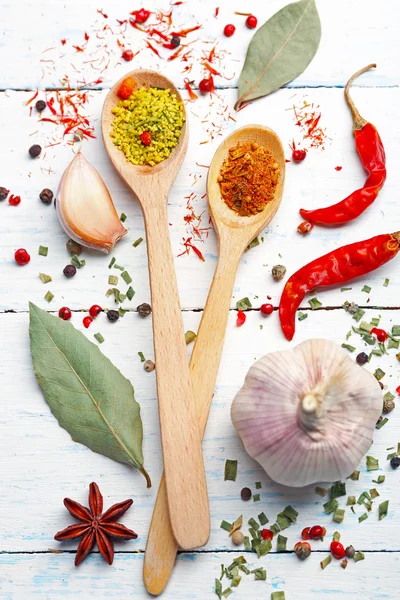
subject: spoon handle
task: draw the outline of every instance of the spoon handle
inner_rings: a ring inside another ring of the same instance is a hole
[[[148,198],[142,203],[145,221],[151,293],[154,344],[161,437],[169,512],[172,530],[176,540],[183,549],[190,549],[206,545],[210,531],[210,520],[207,490],[201,446],[201,440],[191,385],[180,303],[168,228],[167,204]]]
[[[233,287],[241,254],[235,247],[227,248],[220,255],[199,328],[190,363],[190,370],[199,430],[202,438],[206,426],[212,399],[223,347]],[[150,594],[157,595],[161,593],[167,584],[174,566],[178,545],[174,538],[168,513],[168,506],[164,474],[161,480],[153,514],[146,547],[144,563],[144,583],[147,590]]]

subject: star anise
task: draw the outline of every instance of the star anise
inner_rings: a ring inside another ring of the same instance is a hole
[[[133,531],[116,521],[121,518],[133,503],[131,499],[115,504],[103,514],[103,498],[97,484],[92,482],[89,487],[89,509],[68,498],[64,498],[64,505],[73,517],[83,522],[69,526],[55,535],[56,541],[63,541],[83,537],[78,546],[75,561],[76,567],[88,556],[96,541],[99,550],[106,561],[111,565],[114,557],[114,550],[113,543],[110,538],[115,538],[121,540],[137,539],[138,535]]]

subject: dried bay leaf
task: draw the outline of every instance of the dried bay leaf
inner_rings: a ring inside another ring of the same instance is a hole
[[[304,71],[311,61],[317,51],[321,36],[321,26],[315,0],[303,0],[287,5],[270,18],[254,35],[249,45],[243,69],[239,78],[238,91],[238,100],[235,106],[236,110],[245,102],[270,94],[294,79]]]
[[[67,430],[74,441],[84,444],[94,451],[115,460],[135,467],[145,476],[149,488],[151,484],[150,478],[143,466],[142,442],[143,434],[140,407],[134,397],[134,390],[131,384],[99,349],[69,323],[51,315],[30,303],[30,329],[31,351],[36,378],[43,391],[44,396],[60,426]]]

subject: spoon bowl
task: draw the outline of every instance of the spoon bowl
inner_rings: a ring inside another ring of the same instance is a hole
[[[105,100],[102,116],[102,130],[105,147],[114,167],[139,199],[144,214],[151,293],[152,316],[158,399],[166,488],[168,498],[169,516],[174,537],[184,550],[204,545],[209,540],[210,522],[206,482],[201,447],[201,442],[189,372],[183,324],[169,234],[167,207],[168,194],[184,159],[188,143],[188,126],[185,120],[178,144],[167,159],[153,166],[138,166],[128,162],[124,154],[114,143],[110,135],[114,117],[112,110],[120,100],[117,93],[122,81],[129,76],[135,80],[137,90],[144,86],[168,89],[181,100],[180,94],[171,81],[159,73],[148,70],[136,70],[126,75],[113,86]]]

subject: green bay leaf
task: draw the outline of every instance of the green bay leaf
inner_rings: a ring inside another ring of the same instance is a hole
[[[245,102],[270,94],[294,79],[304,71],[313,58],[318,48],[321,36],[321,26],[315,0],[303,0],[287,5],[270,18],[254,35],[249,45],[243,69],[239,78],[238,91],[238,100],[235,107],[237,109]]]
[[[149,488],[152,482],[143,466],[142,442],[143,434],[140,407],[134,397],[134,390],[131,384],[101,351],[80,332],[69,323],[51,315],[30,302],[30,343],[35,375],[47,401],[60,426],[67,430],[74,441],[84,444],[92,450],[114,460],[136,467],[145,477]]]

